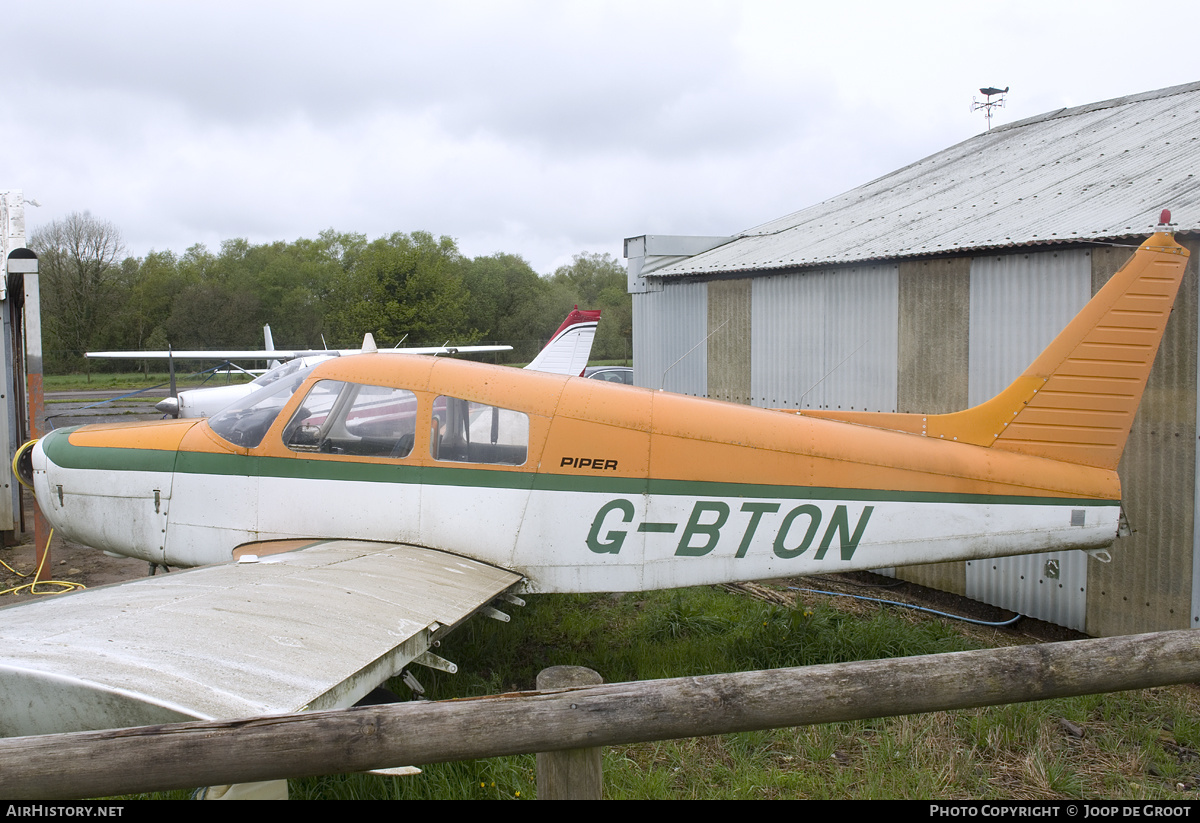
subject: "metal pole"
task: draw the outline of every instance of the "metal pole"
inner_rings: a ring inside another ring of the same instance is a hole
[[[43,386],[42,338],[40,316],[40,298],[37,257],[27,249],[19,249],[10,254],[7,262],[9,274],[20,272],[23,276],[24,302],[25,358],[29,432],[32,439],[41,438],[45,433],[45,408]],[[50,527],[38,507],[34,507],[34,535],[38,573],[34,581],[41,580],[43,570],[48,570],[50,563],[48,540]]]

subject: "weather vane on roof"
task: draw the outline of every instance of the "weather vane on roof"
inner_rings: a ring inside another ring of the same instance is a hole
[[[1008,92],[1010,87],[1006,86],[1003,90],[993,87],[986,87],[978,90],[987,97],[986,102],[979,102],[974,96],[971,108],[972,112],[982,109],[985,110],[987,122],[987,130],[991,129],[992,113],[994,108],[1004,107],[1005,103],[1005,99],[1004,95]],[[995,100],[991,99],[994,97],[998,98]]]

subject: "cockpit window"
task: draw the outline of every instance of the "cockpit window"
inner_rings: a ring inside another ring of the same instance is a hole
[[[237,446],[253,448],[258,446],[280,412],[307,377],[313,366],[295,371],[285,379],[278,379],[227,407],[208,419],[209,427],[221,437]]]
[[[279,380],[295,375],[302,371],[306,374],[311,368],[319,363],[332,358],[332,356],[312,356],[294,359],[269,370],[251,381],[256,386],[265,387]]]
[[[416,429],[417,399],[415,394],[407,390],[329,380],[323,380],[315,384],[282,432],[285,446],[294,451],[376,457],[405,458],[412,451]]]
[[[444,461],[512,465],[523,465],[527,459],[529,435],[529,417],[523,413],[453,397],[439,396],[434,402],[430,449],[432,458]]]

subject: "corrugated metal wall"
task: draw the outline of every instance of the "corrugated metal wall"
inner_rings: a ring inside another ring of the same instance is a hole
[[[1197,450],[1197,263],[1200,258],[1200,241],[1184,240],[1192,255],[1119,469],[1123,490],[1123,508],[1135,534],[1115,542],[1112,564],[1089,563],[1086,631],[1097,637],[1200,626],[1197,604],[1195,527]],[[1097,249],[1093,259],[1093,290],[1098,290],[1126,260],[1130,249]]]
[[[670,283],[661,291],[633,295],[634,381],[636,385],[693,395],[707,396],[707,301],[708,283]]]
[[[897,263],[757,278],[752,281],[751,404],[771,408],[835,408],[895,412],[897,395],[898,267]]]
[[[996,395],[1016,379],[1091,298],[1091,251],[1075,250],[1023,254],[991,255],[971,260],[968,395],[968,406],[974,406]],[[1084,631],[1088,558],[1082,552],[1059,552],[967,562],[966,596],[1068,627]]]
[[[1078,552],[1045,554],[995,560],[912,567],[895,570],[903,579],[968,596],[1100,636],[1200,625],[1200,589],[1193,594],[1198,562],[1194,524],[1197,465],[1197,280],[1193,271],[1185,279],[1121,465],[1125,509],[1134,522],[1135,533],[1115,544],[1112,564],[1099,563]],[[953,276],[922,283],[948,260],[902,264],[900,410],[952,411],[988,399],[1024,368],[1074,313],[1130,257],[1131,248],[1098,247],[1093,250],[977,258],[971,266],[969,299]],[[913,365],[909,327],[926,327],[919,340],[933,351],[952,351],[960,327],[959,310],[970,303],[970,380],[960,379],[956,369],[948,369],[943,398],[926,364]],[[948,408],[939,403],[970,383],[969,398]],[[939,325],[937,312],[947,312]]]
[[[990,398],[1015,378],[1131,254],[1131,248],[1094,248],[919,261],[720,281],[667,284],[663,291],[634,295],[635,381],[657,388],[664,370],[691,347],[697,347],[667,374],[666,389],[739,401],[767,407],[842,408],[940,413],[961,409]],[[1193,591],[1200,563],[1194,526],[1200,446],[1197,434],[1198,243],[1189,241],[1193,256],[1121,465],[1126,510],[1136,534],[1118,541],[1109,565],[1075,551],[966,563],[945,563],[897,570],[904,579],[958,593],[1099,636],[1200,625],[1200,590]]]
[[[899,268],[899,292],[898,411],[917,413],[949,413],[967,408],[970,273],[971,261],[966,257],[923,261],[902,261]],[[924,586],[965,595],[965,565],[962,561],[896,568],[892,572],[895,576]]]

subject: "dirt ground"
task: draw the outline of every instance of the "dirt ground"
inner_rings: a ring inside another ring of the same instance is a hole
[[[57,596],[46,593],[60,592],[65,587],[52,585],[48,581],[66,581],[91,587],[124,581],[146,575],[148,571],[148,564],[141,560],[111,557],[98,550],[65,541],[55,535],[51,542],[49,564],[41,576],[42,582],[32,591],[25,585],[32,583],[37,561],[31,533],[24,542],[16,546],[0,548],[0,558],[7,567],[0,568],[0,606],[31,600],[36,597]],[[24,586],[14,593],[8,590]],[[15,574],[8,566],[21,574]]]

